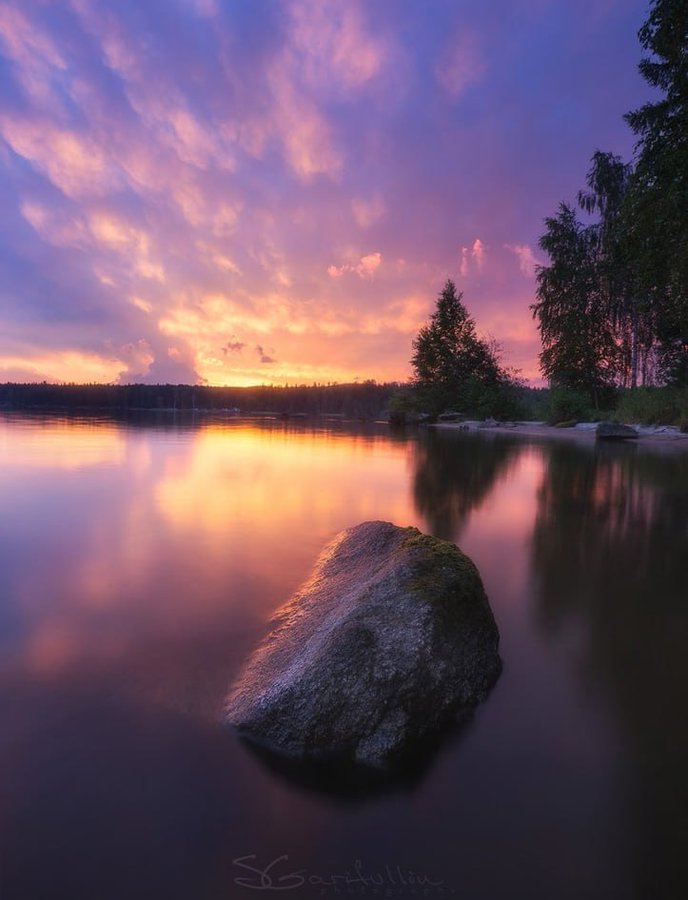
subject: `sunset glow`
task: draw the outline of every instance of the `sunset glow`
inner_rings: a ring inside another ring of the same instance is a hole
[[[580,0],[579,4],[534,0],[482,4],[292,0],[232,4],[218,0],[125,0],[109,5],[90,0],[6,0],[0,3],[0,182],[4,204],[0,230],[0,381],[173,382],[246,385],[409,378],[412,341],[447,277],[454,278],[480,331],[503,344],[505,362],[537,380],[538,340],[530,309],[542,222],[560,200],[575,198],[595,146],[630,156],[633,139],[621,116],[648,96],[636,68],[639,53],[636,34],[646,12],[646,0]]]

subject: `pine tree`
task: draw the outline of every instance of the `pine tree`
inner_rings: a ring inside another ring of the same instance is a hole
[[[413,345],[414,353],[411,361],[415,376],[414,381],[417,393],[427,411],[435,415],[444,410],[452,409],[468,413],[480,413],[494,402],[509,380],[500,366],[494,349],[477,336],[474,322],[467,311],[453,281],[447,280],[428,324],[421,328]]]

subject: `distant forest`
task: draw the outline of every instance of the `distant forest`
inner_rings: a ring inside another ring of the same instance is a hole
[[[199,385],[155,385],[141,384],[119,385],[87,384],[23,384],[9,383],[0,385],[0,409],[33,410],[50,409],[75,410],[106,410],[117,413],[140,410],[216,412],[230,412],[234,414],[287,416],[300,415],[374,419],[385,413],[391,396],[401,387],[396,383],[377,384],[374,380],[361,383],[283,386],[223,387]]]
[[[374,420],[388,417],[390,399],[403,387],[399,382],[379,383],[371,380],[358,383],[285,386],[222,387],[199,385],[159,385],[137,384],[126,385],[33,383],[29,384],[10,383],[0,384],[0,410],[26,410],[105,411],[118,414],[139,411],[218,413],[253,416],[303,416]],[[547,391],[522,387],[518,390],[523,408],[532,413]]]

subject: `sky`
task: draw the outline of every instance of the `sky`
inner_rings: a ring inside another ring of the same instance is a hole
[[[529,309],[535,290],[534,265],[547,261],[536,245],[546,216],[577,195],[596,148],[631,158],[634,138],[621,116],[650,97],[637,68],[641,53],[636,33],[648,13],[644,0],[115,0],[0,0],[0,381],[250,384],[408,380],[413,341],[449,276],[457,285],[480,333],[503,346],[503,362],[537,385],[539,338]]]

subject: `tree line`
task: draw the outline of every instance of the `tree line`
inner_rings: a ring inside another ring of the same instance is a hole
[[[97,384],[20,384],[14,383],[0,384],[0,408],[25,410],[29,409],[104,410],[115,412],[150,410],[181,412],[217,412],[283,416],[334,416],[359,419],[376,419],[386,410],[391,396],[400,386],[396,383],[379,383],[369,380],[360,383],[283,386],[223,387],[202,385],[142,384],[117,385]]]
[[[645,54],[638,67],[646,82],[658,91],[658,98],[623,116],[638,138],[633,162],[625,162],[613,153],[597,151],[593,155],[585,189],[579,192],[576,205],[562,203],[554,216],[547,218],[539,246],[548,254],[550,263],[538,267],[536,301],[532,307],[542,339],[541,370],[553,386],[578,391],[597,407],[608,405],[617,390],[650,385],[688,386],[688,3],[684,0],[653,0],[647,20],[638,33]]]

